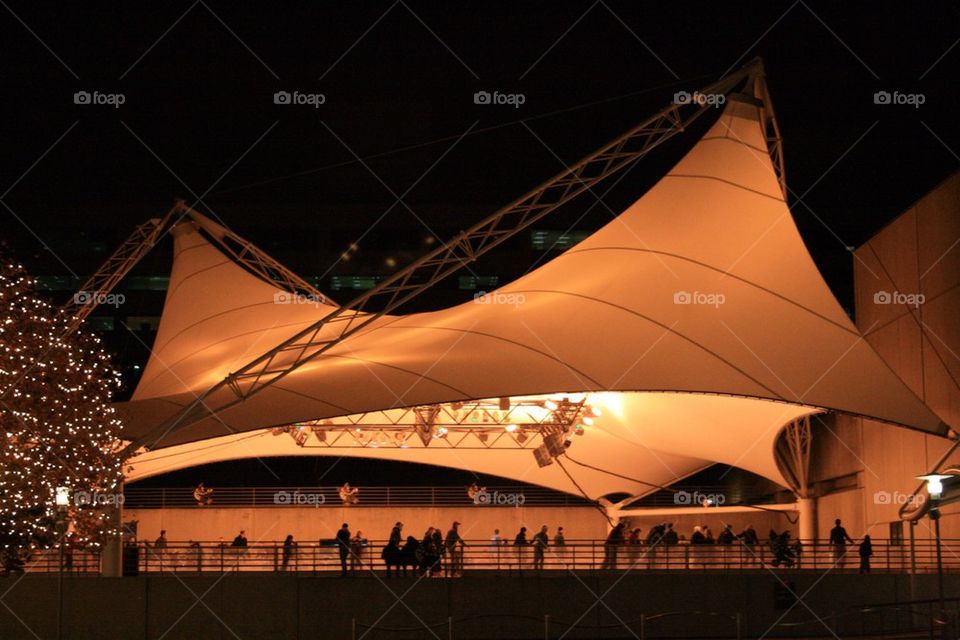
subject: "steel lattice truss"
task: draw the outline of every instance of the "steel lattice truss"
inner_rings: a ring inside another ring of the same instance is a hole
[[[324,419],[272,428],[274,435],[289,434],[301,448],[403,448],[436,446],[453,449],[530,449],[547,448],[544,460],[554,457],[570,446],[574,435],[581,435],[595,414],[584,398],[580,399],[565,398],[554,400],[506,399],[483,400],[411,407],[406,409],[362,413],[335,419]]]

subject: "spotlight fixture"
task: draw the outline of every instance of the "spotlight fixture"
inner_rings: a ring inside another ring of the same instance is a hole
[[[585,415],[582,419],[582,423],[587,426],[593,426],[594,424],[594,420],[590,417]]]
[[[507,424],[504,426],[504,430],[509,433],[514,433],[517,429],[517,425],[512,423],[511,424]]]
[[[552,464],[553,460],[545,445],[535,448],[533,452],[536,461],[539,467],[544,467]]]
[[[556,411],[558,407],[557,403],[552,400],[547,400],[544,404],[545,408],[546,408],[551,411]]]

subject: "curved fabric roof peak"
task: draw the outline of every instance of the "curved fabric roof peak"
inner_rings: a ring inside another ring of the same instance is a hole
[[[536,270],[499,289],[487,302],[470,302],[437,312],[385,317],[244,402],[165,437],[158,447],[281,424],[398,407],[468,399],[578,391],[651,391],[724,394],[838,410],[942,434],[946,427],[896,376],[862,338],[831,293],[804,246],[783,197],[766,146],[757,107],[731,100],[713,126],[670,172],[623,213],[587,239]],[[160,425],[233,370],[327,314],[323,303],[276,303],[277,289],[233,264],[190,226],[176,234],[175,264],[154,353],[131,402],[123,406],[131,435],[143,434]],[[750,454],[773,459],[772,446]],[[674,394],[678,410],[690,395]],[[209,398],[209,406],[218,406],[227,396]],[[747,428],[770,430],[769,420]],[[752,416],[744,403],[743,420]]]

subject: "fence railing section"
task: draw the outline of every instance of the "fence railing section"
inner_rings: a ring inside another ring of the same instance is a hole
[[[794,557],[782,558],[768,544],[748,545],[737,542],[731,545],[707,544],[606,545],[603,541],[585,540],[568,541],[563,547],[551,544],[544,548],[534,545],[494,544],[486,540],[468,540],[465,545],[436,557],[413,551],[387,554],[394,568],[402,568],[404,573],[447,575],[478,571],[518,572],[576,570],[692,571],[733,572],[765,569],[860,571],[860,559],[855,544],[840,549],[824,542],[806,542]],[[145,572],[182,572],[189,573],[228,572],[340,572],[345,565],[347,572],[384,571],[387,567],[384,553],[385,541],[371,540],[345,550],[341,560],[341,550],[333,539],[285,546],[282,542],[257,542],[241,547],[222,542],[168,542],[165,548],[143,542],[125,545],[124,553],[124,572],[129,575]],[[869,567],[871,572],[928,573],[937,571],[935,543],[918,540],[913,556],[908,544],[874,543]],[[91,574],[99,572],[99,556],[97,551],[74,549],[64,556],[64,570],[70,573]],[[58,571],[59,555],[57,549],[35,550],[23,559],[23,570],[35,572]],[[944,572],[960,572],[960,540],[944,540],[942,555]]]
[[[410,486],[402,487],[362,486],[358,488],[358,503],[354,506],[460,506],[473,503],[510,506],[582,506],[591,504],[584,498],[534,486],[510,486],[488,487],[476,497],[470,499],[464,486]],[[212,487],[211,507],[288,507],[292,506],[343,507],[338,486],[289,487]],[[198,507],[193,488],[154,488],[131,485],[124,489],[124,507],[131,508]]]

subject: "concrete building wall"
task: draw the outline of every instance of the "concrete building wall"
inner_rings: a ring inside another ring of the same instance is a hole
[[[960,173],[955,173],[854,252],[857,327],[892,369],[950,426],[960,432],[960,233]],[[836,516],[842,518],[849,533],[857,538],[868,532],[876,539],[888,538],[891,524],[899,521],[897,511],[901,503],[919,484],[915,477],[930,470],[951,444],[948,439],[849,416],[838,416],[814,428],[815,441],[811,477],[818,489],[818,533],[826,538]],[[960,504],[945,507],[941,525],[944,538],[960,538]],[[928,519],[917,524],[915,534],[919,540],[933,538]],[[831,481],[855,475],[853,487],[831,488]],[[951,461],[960,464],[960,454]],[[903,535],[910,535],[905,523]]]
[[[721,572],[635,572],[555,572],[545,576],[485,575],[468,579],[362,578],[220,575],[90,579],[69,577],[64,583],[64,640],[256,638],[260,639],[441,638],[474,639],[607,638],[860,637],[885,631],[929,628],[931,608],[919,606],[915,613],[893,603],[936,597],[935,575],[871,574],[812,571],[770,573],[763,571],[728,574]],[[24,578],[0,578],[5,607],[0,607],[0,636],[6,640],[32,640],[56,636],[57,582],[54,576],[28,575]],[[948,574],[944,585],[947,598],[960,597],[960,578]],[[803,605],[793,606],[784,584],[803,596]],[[862,612],[854,608],[877,603],[891,603]]]
[[[404,522],[404,534],[422,538],[428,526],[439,526],[445,533],[454,520],[462,522],[461,535],[467,539],[489,539],[495,528],[499,528],[503,537],[512,539],[522,525],[528,527],[528,539],[543,524],[548,525],[552,536],[557,526],[564,526],[566,536],[571,539],[594,539],[606,537],[608,529],[607,522],[599,511],[590,507],[500,507],[469,505],[462,507],[299,507],[203,508],[129,509],[124,511],[123,521],[138,520],[138,535],[141,539],[154,540],[164,528],[169,540],[230,541],[242,528],[250,542],[283,540],[289,533],[302,542],[333,538],[343,522],[349,523],[352,532],[362,531],[368,539],[387,539],[394,522]]]

